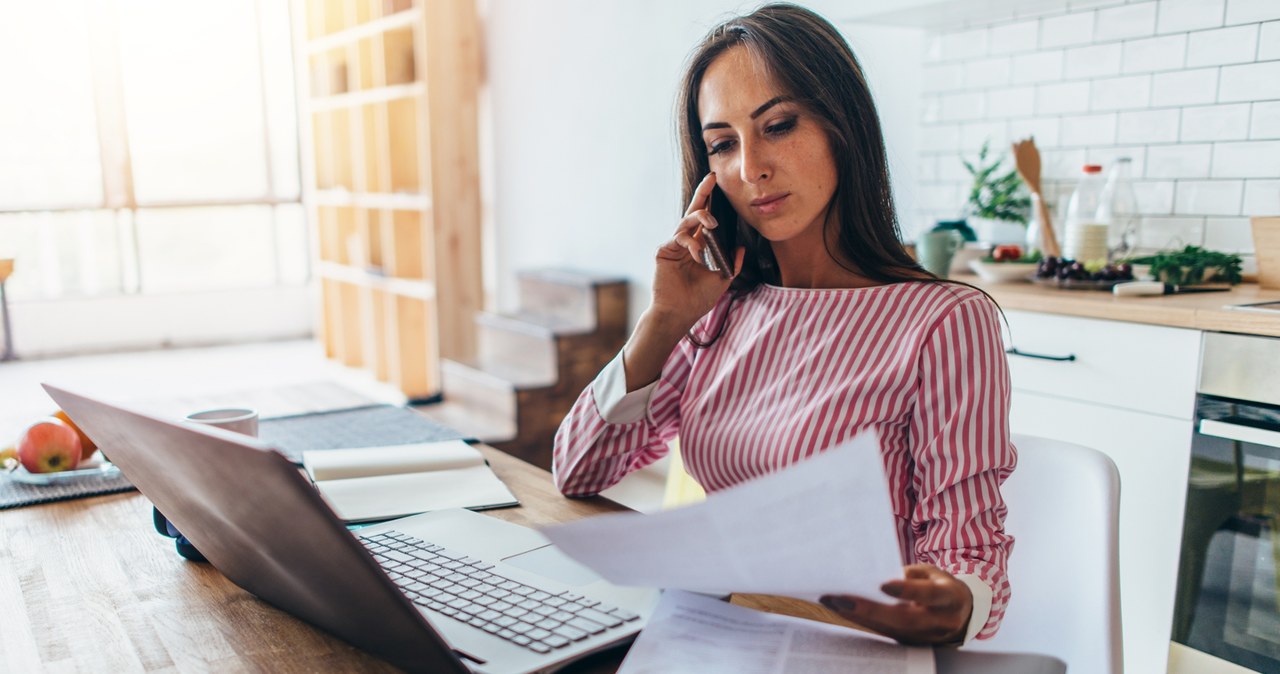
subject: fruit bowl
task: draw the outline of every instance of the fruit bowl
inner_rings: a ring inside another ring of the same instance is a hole
[[[991,262],[980,260],[971,260],[969,266],[980,278],[987,282],[996,283],[1026,282],[1035,274],[1038,265],[1034,262]]]
[[[80,463],[75,469],[65,471],[46,473],[31,473],[24,467],[20,465],[6,473],[8,478],[16,482],[32,485],[49,485],[73,483],[78,480],[95,477],[113,477],[119,474],[119,469],[113,464],[107,461],[96,459]]]

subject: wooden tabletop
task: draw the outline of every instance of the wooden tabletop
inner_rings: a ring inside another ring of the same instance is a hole
[[[261,601],[231,583],[209,565],[185,561],[176,554],[172,540],[157,535],[152,527],[150,502],[137,492],[0,511],[0,672],[260,671],[279,672],[395,672],[392,666]],[[548,473],[490,447],[480,446],[494,469],[523,505],[485,513],[521,525],[537,526],[626,509],[604,498],[566,499],[555,490]],[[580,661],[561,671],[577,674],[614,673],[625,652],[624,646]]]
[[[1003,309],[1032,311],[1072,316],[1151,324],[1211,331],[1231,332],[1280,337],[1280,311],[1262,312],[1227,309],[1225,306],[1267,301],[1280,301],[1280,290],[1261,289],[1257,284],[1242,284],[1229,291],[1141,297],[1116,297],[1112,293],[1092,290],[1065,290],[1028,283],[987,283],[972,275],[956,275],[954,279],[978,286],[989,292]]]

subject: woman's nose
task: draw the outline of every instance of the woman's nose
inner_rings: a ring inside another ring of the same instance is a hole
[[[757,183],[768,179],[772,174],[772,161],[766,148],[759,143],[751,142],[743,142],[741,146],[740,178],[744,183]]]

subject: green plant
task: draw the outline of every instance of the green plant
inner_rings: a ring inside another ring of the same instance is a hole
[[[1205,280],[1221,280],[1233,285],[1238,284],[1242,281],[1241,269],[1242,259],[1237,255],[1212,251],[1193,245],[1188,245],[1183,250],[1162,252],[1149,256],[1129,259],[1130,264],[1150,264],[1150,273],[1154,278],[1173,285],[1195,284]]]
[[[972,183],[967,200],[967,207],[970,215],[983,218],[1013,222],[1026,225],[1031,203],[1029,195],[1023,187],[1023,182],[1014,168],[1002,173],[998,173],[1004,157],[997,157],[994,162],[988,164],[989,145],[989,141],[983,143],[976,162],[962,161],[972,178]]]

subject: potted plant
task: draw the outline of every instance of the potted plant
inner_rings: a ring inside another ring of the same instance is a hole
[[[981,239],[994,243],[1021,243],[1025,238],[1025,229],[1031,205],[1031,199],[1017,171],[1012,168],[1002,172],[1000,169],[1004,156],[989,160],[989,141],[983,144],[976,161],[961,160],[972,179],[965,208],[967,222],[978,232]]]

